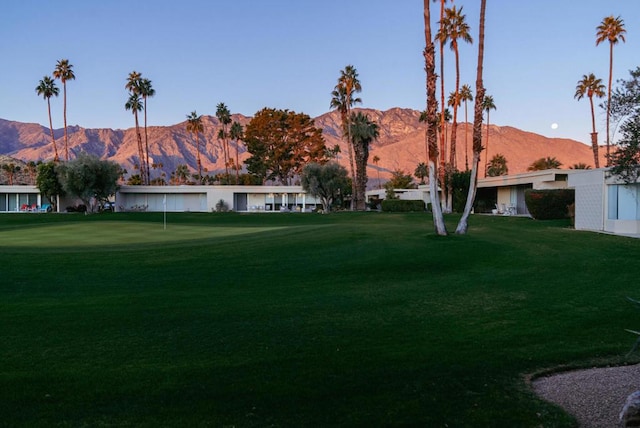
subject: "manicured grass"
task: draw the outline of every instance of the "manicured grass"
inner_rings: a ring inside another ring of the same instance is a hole
[[[0,426],[234,426],[239,427],[294,426],[572,427],[576,423],[559,409],[537,399],[526,384],[525,376],[562,365],[579,366],[622,362],[635,338],[623,329],[638,327],[639,315],[624,297],[640,297],[638,288],[640,240],[573,231],[565,222],[540,222],[519,218],[473,216],[469,235],[442,238],[433,235],[431,218],[423,214],[346,213],[326,216],[301,214],[170,214],[166,232],[158,213],[107,214],[99,215],[0,215]]]

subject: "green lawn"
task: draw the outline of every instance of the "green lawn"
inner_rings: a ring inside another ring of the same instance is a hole
[[[109,213],[91,216],[42,214],[0,214],[0,426],[147,426],[279,427],[360,426],[490,427],[574,427],[576,422],[559,409],[537,399],[527,386],[525,376],[562,366],[622,363],[635,338],[623,329],[640,327],[640,315],[625,297],[640,297],[636,280],[640,275],[640,240],[573,231],[566,222],[542,222],[521,218],[473,216],[469,236],[435,237],[430,216],[419,214],[342,213],[325,216],[312,214],[169,214],[166,231],[161,213]],[[450,217],[449,229],[454,229],[456,217]]]

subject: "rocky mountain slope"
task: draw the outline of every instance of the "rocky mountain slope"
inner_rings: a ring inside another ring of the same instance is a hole
[[[395,170],[401,170],[413,174],[418,163],[425,161],[424,125],[418,121],[419,111],[408,109],[395,108],[385,111],[361,109],[379,124],[380,138],[372,144],[369,161],[370,185],[376,185],[378,174],[383,182]],[[589,146],[573,140],[546,137],[506,126],[490,125],[488,130],[489,158],[499,152],[506,157],[510,174],[524,172],[533,161],[542,157],[552,156],[560,160],[564,169],[576,163],[584,163],[593,166],[593,156]],[[137,146],[134,128],[124,130],[102,129],[88,129],[75,126],[69,128],[69,149],[72,156],[83,151],[117,162],[131,173],[135,171],[137,160]],[[169,126],[148,127],[150,163],[161,163],[167,176],[180,164],[187,164],[192,171],[196,170],[196,144],[191,134],[186,131],[186,122]],[[48,128],[37,124],[20,123],[0,119],[0,154],[25,161],[49,160],[54,157]],[[219,127],[218,118],[203,115],[204,134],[201,138],[201,155],[203,167],[211,173],[224,171],[224,163],[221,146],[216,137]],[[340,121],[338,112],[330,112],[315,118],[316,127],[322,128],[327,147],[341,146],[341,151],[338,161],[347,167],[347,146],[341,138]],[[471,161],[471,124],[459,124],[457,142],[457,162],[459,170],[465,168],[465,145],[469,162]],[[56,129],[54,133],[60,157],[64,158],[63,129]],[[251,118],[236,114],[231,117],[245,126]],[[238,148],[241,160],[249,156],[241,143]],[[483,145],[487,140],[487,126],[483,125]],[[381,159],[376,166],[372,163],[374,155]],[[231,153],[235,158],[235,145],[231,142]],[[152,171],[152,176],[159,176],[159,171]]]

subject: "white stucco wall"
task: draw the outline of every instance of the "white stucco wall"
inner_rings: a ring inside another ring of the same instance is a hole
[[[600,231],[604,230],[605,214],[605,173],[604,169],[598,169],[596,170],[585,170],[582,172],[575,172],[569,176],[569,187],[575,189],[575,228],[578,230],[589,230]]]

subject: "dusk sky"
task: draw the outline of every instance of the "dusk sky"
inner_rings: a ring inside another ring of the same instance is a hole
[[[57,60],[67,58],[73,65],[77,80],[68,82],[68,123],[90,128],[132,128],[133,115],[123,108],[128,96],[124,86],[128,73],[135,70],[151,80],[156,92],[148,107],[150,125],[170,125],[182,122],[193,109],[199,114],[214,115],[217,102],[225,102],[232,112],[251,116],[264,107],[286,108],[315,117],[329,111],[330,95],[342,68],[351,63],[358,69],[362,86],[362,107],[384,110],[394,107],[425,109],[424,36],[422,1],[414,0],[193,0],[189,2],[158,0],[69,0],[63,1],[25,0],[4,2],[0,16],[0,54],[4,63],[0,87],[0,119],[48,124],[46,102],[34,92],[43,75],[51,75]],[[595,47],[596,26],[608,15],[621,16],[627,29],[626,42],[614,47],[614,80],[629,77],[629,70],[640,66],[640,0],[540,0],[534,1],[488,0],[484,73],[487,94],[493,95],[497,110],[491,112],[491,124],[510,126],[551,137],[566,137],[589,143],[590,124],[589,100],[576,101],[573,97],[578,79],[591,72],[608,83],[609,43]],[[464,10],[475,44],[461,47],[461,82],[475,86],[479,0],[457,0],[453,3]],[[448,93],[455,87],[454,52],[446,48],[445,79]],[[54,127],[62,128],[62,88],[60,96],[52,101]],[[605,114],[598,108],[597,123],[601,145],[604,141]],[[437,3],[431,5],[435,28],[439,7]]]

